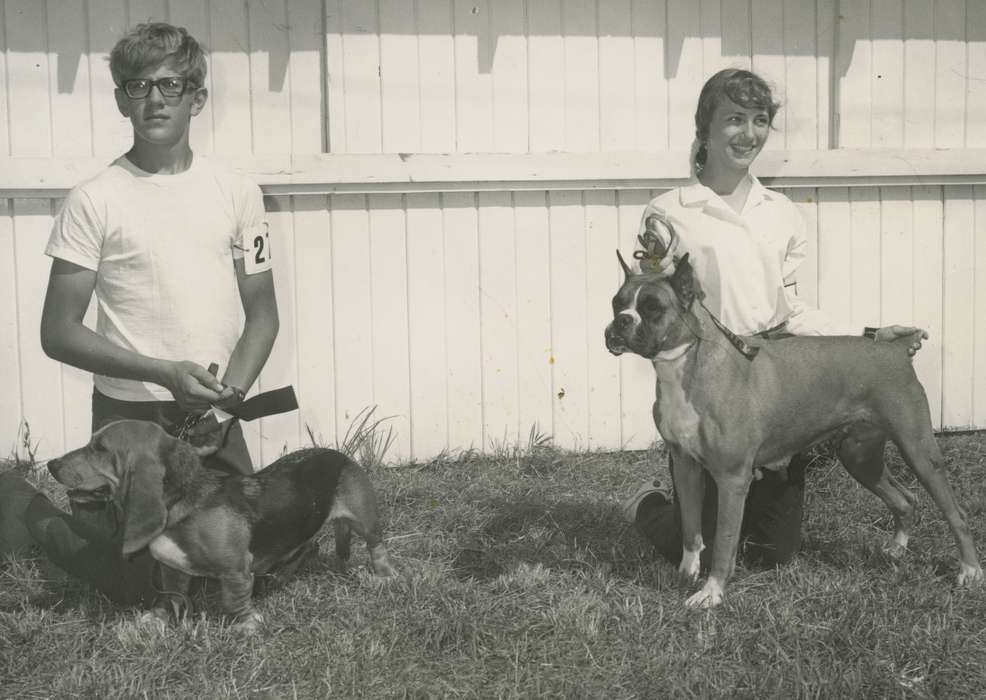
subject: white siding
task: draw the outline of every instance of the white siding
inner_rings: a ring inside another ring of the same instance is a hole
[[[395,431],[394,457],[424,459],[442,451],[523,441],[533,424],[566,447],[644,447],[656,437],[650,417],[653,371],[639,358],[610,358],[600,339],[619,274],[612,250],[632,248],[641,209],[654,192],[619,154],[649,152],[656,160],[653,188],[680,180],[694,132],[693,111],[702,80],[722,66],[752,67],[773,83],[782,106],[766,159],[808,221],[810,257],[800,275],[799,292],[838,319],[862,325],[914,322],[932,334],[915,363],[929,396],[936,427],[986,428],[986,168],[979,165],[986,139],[986,3],[975,0],[701,0],[248,0],[0,0],[0,189],[0,256],[5,293],[0,296],[0,455],[13,448],[22,418],[47,456],[79,443],[88,435],[89,377],[50,361],[40,352],[37,327],[49,262],[41,255],[52,215],[66,186],[92,170],[78,158],[105,162],[129,146],[130,128],[115,106],[106,57],[120,33],[139,22],[159,17],[186,26],[210,48],[209,103],[193,124],[193,147],[262,174],[274,232],[282,331],[258,389],[292,383],[303,409],[249,426],[248,440],[259,462],[308,441],[308,431],[327,443],[341,438],[358,412],[374,405]],[[600,169],[573,178],[529,154],[600,152]],[[886,160],[863,176],[850,149],[888,149]],[[503,154],[478,161],[409,158],[406,154]],[[337,160],[387,152],[368,161]],[[312,168],[291,169],[308,156]],[[391,177],[406,166],[409,178]]]

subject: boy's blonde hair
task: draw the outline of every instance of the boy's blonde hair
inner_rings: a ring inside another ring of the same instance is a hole
[[[168,63],[198,87],[203,86],[207,71],[205,50],[184,28],[161,22],[153,22],[138,25],[119,40],[110,53],[110,69],[115,84],[120,87],[124,81],[147,69]]]

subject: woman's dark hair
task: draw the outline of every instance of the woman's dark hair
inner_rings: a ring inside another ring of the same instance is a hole
[[[780,105],[774,98],[770,87],[763,78],[750,71],[739,69],[724,69],[711,76],[704,85],[700,94],[695,114],[696,136],[699,146],[695,156],[696,170],[700,171],[707,157],[705,143],[708,138],[710,126],[717,106],[723,98],[727,98],[739,106],[749,109],[761,109],[766,111],[771,125]]]

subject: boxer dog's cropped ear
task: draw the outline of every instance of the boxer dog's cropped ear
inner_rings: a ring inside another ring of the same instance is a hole
[[[618,248],[616,252],[619,262],[623,271],[625,275],[625,281],[630,278],[633,274],[631,268],[627,264]]]
[[[688,309],[696,299],[702,299],[704,295],[696,278],[692,267],[689,261],[689,256],[687,252],[677,263],[670,283],[683,308]]]

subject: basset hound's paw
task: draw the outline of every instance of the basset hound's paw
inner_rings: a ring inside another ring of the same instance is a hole
[[[156,629],[162,634],[167,630],[169,620],[167,611],[161,608],[155,608],[142,613],[139,617],[137,621],[140,626],[145,628]]]

